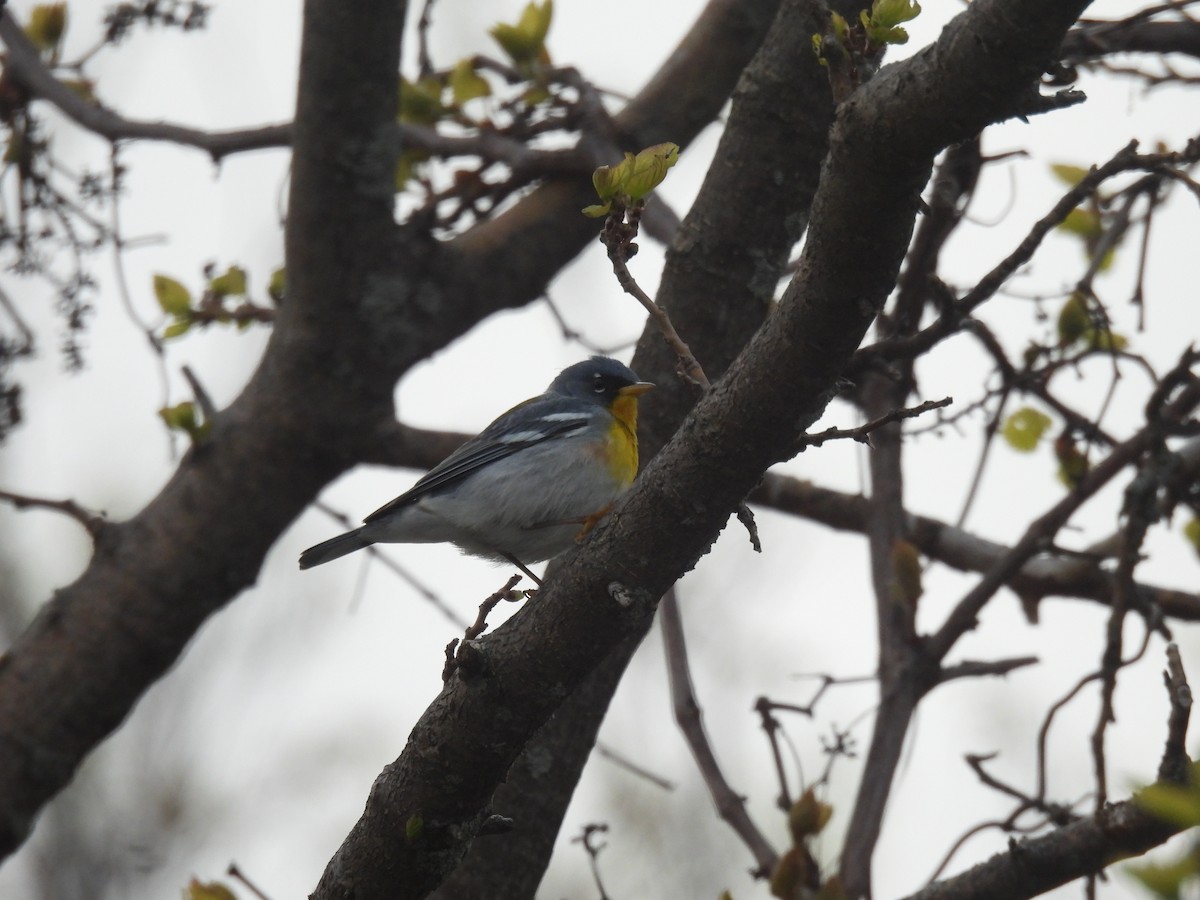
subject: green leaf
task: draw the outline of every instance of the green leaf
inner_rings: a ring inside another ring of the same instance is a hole
[[[624,192],[634,199],[639,199],[652,191],[665,179],[667,171],[678,162],[679,148],[677,144],[664,142],[642,150],[634,157],[632,169],[626,181]]]
[[[861,21],[871,43],[877,45],[906,43],[909,37],[907,31],[898,25],[913,19],[921,12],[920,4],[911,0],[874,0],[869,16],[865,10],[860,15]]]
[[[220,297],[231,296],[244,296],[247,292],[247,276],[244,269],[232,264],[224,273],[213,278],[210,282],[209,287],[212,292]]]
[[[237,900],[236,895],[224,884],[216,881],[203,883],[193,878],[183,893],[184,900]]]
[[[267,290],[270,298],[277,305],[283,302],[285,294],[285,267],[279,267],[272,272],[269,281]]]
[[[833,808],[816,797],[814,790],[810,787],[796,800],[788,811],[788,825],[794,845],[801,846],[810,838],[815,836],[822,831],[832,816]]]
[[[891,27],[916,18],[921,12],[920,4],[914,0],[874,0],[871,11],[871,20],[876,26]]]
[[[153,278],[153,289],[158,302],[163,311],[171,315],[182,318],[188,314],[191,308],[192,300],[190,293],[181,283],[167,276],[157,273]]]
[[[1148,786],[1133,796],[1136,804],[1164,821],[1182,827],[1192,827],[1200,824],[1200,789],[1193,785],[1186,786],[1160,783]]]
[[[1128,349],[1129,341],[1123,335],[1104,328],[1089,328],[1086,334],[1087,341],[1089,349],[1101,352],[1120,352]]]
[[[489,29],[489,34],[500,46],[513,62],[519,66],[528,66],[538,61],[548,58],[544,45],[552,19],[553,11],[553,0],[546,0],[541,6],[531,1],[525,8],[518,23],[514,25],[499,23]]]
[[[676,144],[668,142],[652,146],[641,151],[635,155],[626,151],[624,160],[613,166],[601,166],[593,171],[593,184],[601,200],[607,201],[621,195],[635,200],[646,195],[662,182],[667,172],[678,160],[679,148]]]
[[[414,814],[406,820],[405,827],[405,836],[410,841],[417,839],[423,833],[424,825],[423,817],[419,814]]]
[[[402,122],[421,125],[432,125],[444,116],[447,110],[442,101],[443,84],[440,79],[430,76],[414,82],[402,77],[400,82],[398,118]]]
[[[1185,882],[1197,875],[1197,860],[1190,855],[1186,855],[1172,862],[1160,864],[1154,863],[1127,866],[1124,870],[1156,897],[1162,900],[1178,900],[1182,896]]]
[[[1200,556],[1200,518],[1194,517],[1186,523],[1183,529],[1183,533],[1185,537],[1192,545],[1198,556]]]
[[[164,340],[175,338],[185,334],[191,327],[193,323],[190,318],[181,318],[167,325],[163,332],[162,336]]]
[[[599,198],[606,201],[611,199],[621,192],[622,185],[632,167],[633,153],[626,152],[623,161],[613,166],[600,166],[594,170],[592,178],[593,184]]]
[[[25,28],[25,32],[30,41],[42,52],[55,49],[63,38],[67,23],[67,10],[65,2],[36,5],[31,12],[29,22]]]
[[[824,50],[824,40],[821,34],[814,33],[811,37],[812,49],[820,64],[824,66],[828,66],[828,61],[825,57]]]
[[[603,204],[590,205],[582,209],[583,215],[593,218],[601,218],[606,216],[612,211],[612,203],[610,201]]]
[[[1030,452],[1034,450],[1042,436],[1052,422],[1048,416],[1038,410],[1028,407],[1024,407],[1011,414],[1003,425],[1002,435],[1013,449],[1023,452]]]
[[[1090,329],[1091,321],[1084,296],[1078,292],[1073,292],[1060,310],[1057,321],[1057,329],[1060,347],[1067,347],[1085,336]]]
[[[449,77],[449,84],[455,105],[460,106],[470,100],[481,97],[489,96],[492,92],[489,82],[477,73],[470,58],[464,58],[456,64]]]
[[[1068,164],[1052,164],[1050,168],[1052,172],[1059,180],[1072,187],[1079,183],[1089,172],[1089,170],[1080,166]]]
[[[166,407],[158,411],[158,415],[170,429],[182,431],[188,435],[194,444],[205,438],[211,430],[211,422],[201,422],[195,404],[190,401],[185,401],[170,407]]]
[[[830,17],[834,32],[834,34],[840,42],[845,43],[849,35],[849,22],[841,15],[835,11],[830,10]]]
[[[1102,227],[1099,213],[1092,209],[1085,209],[1081,207],[1077,207],[1069,213],[1066,217],[1056,228],[1079,236],[1087,240],[1094,240],[1102,234]]]

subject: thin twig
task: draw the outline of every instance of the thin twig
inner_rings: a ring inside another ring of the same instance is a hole
[[[380,550],[376,544],[363,548],[369,557],[378,561],[403,580],[425,600],[431,604],[451,622],[461,629],[465,629],[468,623],[444,602],[439,595],[419,580],[406,569]],[[315,507],[346,529],[354,528],[354,524],[347,515],[318,500]]]
[[[1115,448],[1107,457],[1086,473],[1074,490],[1031,524],[1009,554],[989,570],[970,592],[962,598],[937,632],[924,640],[933,659],[942,659],[960,637],[975,626],[979,614],[995,592],[1035,554],[1049,545],[1058,531],[1082,505],[1158,440],[1162,424],[1155,421]],[[1186,415],[1200,402],[1200,386],[1193,381],[1172,401],[1170,418]]]
[[[525,592],[516,592],[512,589],[520,581],[521,575],[512,575],[502,587],[483,601],[479,606],[476,619],[464,632],[464,641],[471,641],[479,637],[487,628],[487,616],[500,602],[505,601],[511,602],[517,600],[524,599]]]
[[[585,824],[579,837],[572,838],[572,843],[578,843],[582,845],[588,857],[590,869],[601,900],[611,900],[602,883],[598,865],[599,852],[605,848],[606,844],[596,844],[595,836],[608,833],[608,826],[604,824]]]
[[[820,432],[805,434],[797,442],[800,451],[810,446],[820,447],[829,440],[848,439],[871,446],[870,434],[886,425],[906,419],[914,418],[928,411],[945,408],[953,403],[953,397],[946,397],[940,400],[924,402],[914,407],[895,409],[860,426],[848,429],[832,427]]]
[[[270,900],[270,898],[251,881],[239,868],[236,864],[231,862],[227,870],[227,874],[231,877],[239,881],[260,900]]]
[[[87,510],[73,500],[55,500],[0,490],[0,501],[7,501],[18,509],[40,508],[55,511],[68,516],[81,524],[95,542],[109,524],[103,513],[97,513]]]
[[[1005,676],[1015,670],[1037,664],[1040,660],[1035,656],[1024,656],[1012,658],[990,661],[964,660],[954,665],[942,667],[939,674],[938,683],[943,684],[957,679],[987,676]]]
[[[1166,647],[1167,667],[1163,674],[1170,704],[1170,712],[1168,722],[1168,734],[1158,772],[1158,777],[1161,781],[1187,783],[1191,772],[1191,760],[1187,751],[1186,739],[1193,699],[1183,666],[1178,646],[1173,642]]]
[[[620,767],[647,781],[653,785],[665,791],[675,791],[676,783],[660,775],[655,774],[644,767],[635,763],[626,756],[607,745],[598,741],[595,748],[597,754],[601,757],[607,759]]]
[[[726,821],[754,856],[758,873],[764,876],[774,870],[778,855],[747,814],[744,798],[734,792],[725,779],[704,731],[701,713],[691,680],[680,612],[674,590],[670,589],[663,597],[659,609],[666,654],[674,715],[694,757],[720,817]]]

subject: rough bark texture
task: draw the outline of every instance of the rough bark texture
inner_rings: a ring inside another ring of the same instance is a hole
[[[448,866],[456,863],[484,816],[489,798],[520,750],[562,700],[619,643],[645,628],[657,598],[703,553],[768,465],[790,453],[796,425],[821,402],[890,291],[912,229],[918,197],[936,152],[948,144],[971,136],[988,122],[1030,110],[1032,85],[1084,3],[976,3],[945,32],[937,44],[904,65],[887,69],[839,110],[801,266],[778,309],[645,472],[627,499],[593,532],[585,551],[568,555],[559,574],[505,626],[475,642],[466,661],[417,724],[405,753],[379,776],[362,817],[328,867],[314,897],[384,897],[382,886],[401,884],[435,858]],[[418,881],[401,896],[419,896],[424,882]]]
[[[23,842],[40,807],[69,781],[82,758],[122,722],[143,692],[169,668],[204,620],[253,582],[270,545],[333,477],[378,452],[373,439],[390,428],[393,385],[403,372],[495,311],[529,302],[594,235],[578,213],[588,194],[580,183],[549,182],[501,218],[447,245],[434,243],[416,225],[397,229],[392,218],[395,152],[395,87],[404,5],[383,0],[358,4],[310,1],[306,5],[287,235],[288,294],[263,361],[242,395],[216,418],[210,437],[186,457],[164,491],[131,521],[109,525],[98,538],[94,559],[76,582],[58,592],[0,663],[0,857]],[[776,2],[714,2],[656,80],[617,119],[618,130],[632,147],[653,143],[665,130],[684,145],[717,113],[758,42]],[[763,19],[757,38],[751,23]]]
[[[806,39],[821,28],[817,4],[803,0],[710,3],[683,44],[606,134],[587,138],[585,151],[604,154],[669,139],[683,144],[715,117],[736,82],[735,105],[710,175],[670,249],[659,296],[716,384],[702,399],[672,376],[675,361],[651,332],[640,343],[634,366],[662,386],[643,408],[643,447],[652,460],[632,493],[508,624],[462,648],[456,671],[414,729],[404,753],[378,776],[359,822],[329,864],[315,898],[425,897],[458,867],[438,896],[528,897],[541,874],[564,808],[624,663],[651,622],[658,597],[696,562],[771,464],[792,454],[799,425],[816,414],[893,287],[935,154],[997,120],[1047,109],[1037,82],[1086,0],[977,0],[916,58],[886,69],[834,111]],[[591,188],[577,181],[549,180],[507,212],[444,244],[393,220],[395,80],[405,3],[307,0],[296,122],[270,139],[291,138],[294,150],[287,236],[288,295],[259,371],[157,498],[131,521],[105,527],[87,572],[56,595],[0,664],[0,853],[19,846],[41,806],[67,783],[83,757],[126,718],[143,691],[167,670],[205,619],[253,582],[267,548],[326,483],[356,463],[396,454],[408,438],[390,419],[393,384],[408,368],[497,310],[527,303],[595,236],[596,224],[577,215]],[[1028,895],[1100,867],[1114,853],[1156,844],[1168,833],[1132,807],[1118,805],[1102,816],[1030,842],[920,896]],[[863,785],[842,864],[852,895],[869,890],[869,867],[904,729],[917,698],[935,682],[906,670],[902,625],[883,608],[881,640],[894,671],[872,754],[874,778]],[[887,594],[886,551],[901,534],[920,542],[932,524],[904,519],[899,497],[880,492],[873,507],[831,512],[874,534],[878,594]],[[777,309],[769,303],[788,252],[807,225],[810,232],[800,266]],[[516,816],[516,832],[474,840],[493,813]],[[1068,862],[1028,867],[1052,838]],[[881,458],[876,483],[899,476]]]

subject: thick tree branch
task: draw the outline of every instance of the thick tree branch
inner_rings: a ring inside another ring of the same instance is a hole
[[[1119,21],[1107,22],[1100,21],[1083,23],[1069,32],[1062,46],[1062,60],[1068,63],[1078,63],[1118,53],[1138,53],[1159,54],[1180,53],[1200,58],[1200,22],[1185,19],[1176,21],[1142,21],[1133,24]]]
[[[110,141],[135,140],[166,141],[207,151],[216,161],[232,153],[288,145],[291,141],[291,122],[244,129],[211,132],[170,123],[130,120],[97,102],[89,101],[56,78],[43,61],[9,10],[0,13],[0,38],[7,47],[4,73],[23,86],[35,97],[51,103],[78,125]]]
[[[935,883],[909,896],[905,900],[973,900],[980,897],[1004,897],[1010,900],[1033,897],[1079,878],[1102,870],[1115,859],[1139,855],[1163,843],[1170,837],[1182,830],[1180,826],[1169,824],[1145,811],[1133,799],[1111,805],[1101,813],[1060,828],[1046,835],[1016,842],[1011,849],[961,874]]]
[[[404,9],[391,2],[344,4],[309,1],[307,9],[287,239],[289,291],[263,362],[240,398],[216,419],[211,437],[188,457],[159,497],[130,522],[112,525],[80,580],[58,593],[0,666],[0,853],[10,852],[24,838],[39,807],[68,781],[82,757],[122,721],[144,689],[167,670],[203,620],[252,582],[271,543],[330,480],[370,453],[377,427],[391,413],[393,383],[406,369],[496,309],[534,299],[558,267],[585,242],[556,243],[557,252],[525,257],[519,281],[501,285],[485,276],[463,284],[461,255],[450,260],[415,226],[398,233],[393,223],[397,50]],[[699,128],[699,117],[715,115],[743,63],[757,44],[728,40],[738,29],[722,33],[718,22],[708,37],[674,56],[672,66],[702,67],[705,54],[718,42],[720,65],[687,87],[685,109],[659,85],[652,102],[633,101],[636,116],[674,128]],[[726,14],[743,23],[758,4],[718,4]],[[581,203],[549,210],[574,221]],[[517,258],[496,243],[497,263]],[[531,236],[509,232],[506,239],[526,246]],[[253,493],[245,490],[247,476],[256,479]]]
[[[1108,605],[1115,589],[1114,576],[1102,567],[1101,561],[1084,556],[1039,556],[1025,562],[1007,581],[1006,586],[1023,599],[1033,603],[1049,596],[1091,600]],[[800,516],[836,529],[864,533],[866,526],[867,498],[817,486],[809,482],[769,473],[761,485],[750,495],[750,502]],[[1010,554],[1012,548],[934,518],[909,513],[907,529],[909,539],[922,555],[965,572],[986,572]],[[1136,609],[1146,615],[1157,606],[1165,617],[1200,622],[1200,595],[1165,587],[1139,582],[1136,593],[1142,602]]]
[[[1031,609],[1042,599],[1055,597],[1089,600],[1108,606],[1115,590],[1114,575],[1103,567],[1105,556],[1086,551],[1078,554],[1034,556],[1004,584]],[[804,480],[769,472],[748,498],[752,504],[790,514],[842,531],[865,533],[868,500],[863,496],[823,487]],[[919,552],[924,556],[964,572],[984,573],[1008,555],[1013,548],[933,517],[907,512],[906,534]],[[440,461],[471,435],[422,429],[389,421],[369,448],[366,463],[426,470]],[[1136,582],[1134,610],[1154,620],[1158,610],[1167,620],[1200,621],[1200,594],[1143,582]],[[1200,440],[1192,440],[1178,450],[1189,478],[1200,479]]]
[[[825,76],[808,47],[809,36],[821,26],[820,13],[809,0],[787,0],[771,23],[772,9],[763,4],[712,3],[683,47],[693,52],[702,42],[715,41],[728,54],[733,37],[749,42],[748,22],[754,22],[759,39],[770,23],[770,33],[740,79],[716,155],[697,198],[669,248],[657,298],[715,376],[720,374],[764,318],[789,251],[800,235],[814,191],[832,116]],[[648,325],[633,361],[637,371],[660,386],[642,405],[638,434],[643,460],[651,458],[674,431],[695,400],[696,390],[674,374],[675,357],[653,325]],[[581,766],[588,749],[566,739],[572,730],[562,726],[558,737],[543,730],[527,748],[494,802],[545,790],[544,783]],[[554,817],[544,807],[535,823],[501,839],[476,842],[452,881],[498,897],[524,898],[529,892],[496,893],[494,871],[505,866],[508,852],[523,854],[525,845],[539,840],[540,831],[558,827],[568,794]],[[560,709],[554,718],[579,717],[581,731],[588,727],[590,711],[572,700],[570,710]],[[701,75],[692,65],[675,62],[666,69],[689,81]],[[537,777],[543,768],[523,762],[548,757],[561,761],[561,765]],[[606,704],[609,698],[596,696],[592,702]],[[796,98],[781,106],[779,96]],[[653,199],[647,215],[660,207]],[[738,18],[754,13],[754,20]]]
[[[591,533],[585,552],[569,553],[556,576],[505,625],[475,642],[481,665],[475,678],[456,675],[417,723],[404,754],[379,775],[361,818],[327,869],[314,897],[415,897],[427,890],[429,870],[456,861],[486,818],[489,797],[527,741],[571,690],[621,641],[644,630],[659,596],[698,559],[769,464],[787,453],[796,439],[796,425],[820,405],[891,289],[912,229],[917,193],[926,182],[934,153],[997,119],[1029,110],[1032,85],[1084,3],[1066,0],[978,0],[946,29],[938,43],[907,62],[887,70],[843,105],[830,144],[830,155],[813,206],[809,239],[797,274],[778,309],[644,473],[626,499]]]
[[[371,0],[323,17],[321,4],[310,3],[288,232],[289,295],[258,373],[235,403],[215,419],[210,436],[188,453],[161,494],[130,522],[113,523],[101,533],[92,562],[75,583],[58,591],[0,664],[0,855],[7,855],[24,839],[40,806],[70,780],[82,757],[124,720],[143,691],[167,671],[204,620],[255,579],[268,547],[326,483],[354,462],[373,425],[391,411],[398,341],[387,348],[369,325],[367,311],[386,307],[402,285],[392,278],[393,130],[398,39],[405,10],[392,0]],[[337,378],[339,391],[328,391],[325,378]],[[334,434],[342,441],[314,440],[314,436]],[[314,52],[314,30],[323,52]]]

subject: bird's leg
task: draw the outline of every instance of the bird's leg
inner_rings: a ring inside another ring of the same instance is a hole
[[[515,556],[509,553],[502,551],[500,555],[518,568],[539,588],[542,586],[541,580]]]
[[[581,543],[587,536],[594,527],[612,508],[614,504],[610,503],[599,510],[583,518],[581,522],[582,527],[575,537],[576,543]]]

